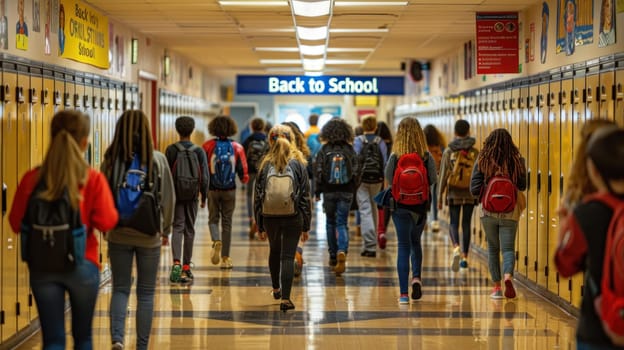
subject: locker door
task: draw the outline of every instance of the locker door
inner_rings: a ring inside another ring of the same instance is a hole
[[[17,121],[17,109],[14,96],[17,84],[17,75],[15,70],[4,69],[3,74],[3,87],[1,91],[2,103],[2,152],[2,173],[3,183],[7,186],[5,195],[8,212],[14,197],[18,181],[17,161],[18,157],[17,151],[18,147],[17,132],[18,128]],[[8,221],[8,215],[4,215],[3,220],[1,256],[2,260],[2,275],[0,276],[2,288],[1,302],[1,309],[5,315],[5,322],[0,326],[2,342],[17,333],[17,265],[19,261],[17,248],[18,236],[13,233]]]
[[[538,200],[537,207],[538,211],[537,252],[537,281],[539,285],[546,287],[548,282],[547,275],[547,268],[549,260],[548,247],[549,241],[548,218],[548,188],[549,162],[549,107],[547,102],[547,98],[549,94],[549,82],[539,84],[539,97],[537,102],[539,111],[538,124],[539,146],[538,161],[537,194]]]
[[[101,161],[101,157],[103,153],[102,148],[102,135],[103,125],[102,110],[100,106],[101,87],[100,80],[92,80],[91,96],[89,96],[91,112],[92,113],[95,124],[92,128],[93,130],[94,158],[94,165],[96,169],[100,168]]]
[[[75,109],[75,100],[76,96],[75,89],[74,76],[66,73],[65,82],[65,90],[63,100],[63,109]]]
[[[529,86],[529,94],[527,103],[528,115],[529,144],[527,156],[528,187],[527,200],[528,227],[527,254],[528,259],[527,276],[532,282],[537,282],[537,277],[538,223],[539,219],[538,204],[538,192],[537,190],[539,166],[538,158],[539,146],[539,108],[537,102],[539,95],[539,86],[536,84]]]
[[[614,82],[615,76],[615,72],[612,68],[610,69],[601,71],[599,75],[599,86],[597,90],[597,97],[598,101],[599,115],[601,119],[615,120],[614,111],[614,107],[615,105],[613,96]]]
[[[548,234],[548,250],[545,259],[548,284],[548,289],[556,295],[560,295],[561,286],[559,282],[559,277],[555,267],[551,262],[558,243],[559,229],[558,211],[561,195],[560,187],[561,165],[561,134],[561,80],[550,81],[550,89],[547,100],[550,111],[548,119],[549,127],[548,161],[549,165],[547,182],[548,202],[548,215],[547,226]]]
[[[54,112],[55,113],[59,111],[65,109],[66,94],[65,91],[65,76],[63,73],[54,71],[54,86],[53,101],[52,99]]]
[[[115,104],[117,119],[116,117],[116,121],[126,109],[123,104],[124,100],[124,91],[123,84],[117,81],[115,86],[116,90]]]
[[[49,146],[50,140],[50,123],[54,113],[55,104],[54,103],[55,87],[54,89],[55,82],[51,71],[44,71],[43,86],[40,94],[40,104],[42,112],[42,143],[43,155],[45,155]]]
[[[565,188],[565,182],[568,178],[570,172],[573,156],[573,135],[572,112],[572,103],[571,98],[573,85],[572,72],[564,73],[564,77],[561,83],[560,101],[561,103],[561,127],[560,160],[561,164],[560,169],[560,186],[559,184],[560,196]],[[564,279],[560,278],[559,282],[560,286],[559,291],[559,296],[566,301],[571,302],[571,291],[572,285],[570,279]]]
[[[615,114],[614,116],[616,121],[620,127],[624,127],[624,61],[618,62],[618,69],[615,74],[615,83],[613,93],[613,98],[615,101]]]
[[[584,96],[585,108],[585,120],[599,118],[599,80],[598,67],[596,66],[588,69],[588,72],[586,76],[586,83]]]
[[[573,82],[573,92],[571,97],[572,107],[572,118],[571,118],[573,137],[573,148],[576,152],[581,141],[581,130],[584,124],[584,118],[586,110],[584,103],[584,96],[583,91],[585,91],[586,81],[583,71],[576,71]],[[582,298],[584,279],[583,273],[577,274],[572,278],[571,298],[573,306],[580,307]]]
[[[528,105],[530,91],[528,86],[518,86],[516,89],[518,97],[516,101],[519,140],[518,145],[521,154],[525,159],[528,170],[530,137],[530,123]],[[529,210],[527,207],[519,219],[518,230],[518,253],[516,269],[527,278],[529,277],[528,268],[528,260],[530,255],[528,246],[529,238],[529,228],[528,224]],[[524,194],[529,198],[527,190]]]

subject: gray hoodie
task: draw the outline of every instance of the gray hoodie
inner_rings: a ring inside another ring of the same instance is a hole
[[[470,191],[470,188],[460,189],[452,188],[448,187],[448,179],[452,173],[454,164],[451,160],[451,155],[455,152],[462,150],[469,150],[470,152],[474,152],[474,159],[476,159],[479,151],[474,146],[476,140],[472,137],[465,137],[463,138],[455,138],[444,151],[441,161],[439,178],[438,195],[438,199],[439,203],[446,203],[450,205],[477,204],[478,199],[473,196]],[[446,200],[445,202],[443,196],[446,191]]]

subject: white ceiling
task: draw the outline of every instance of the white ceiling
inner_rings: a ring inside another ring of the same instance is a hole
[[[87,2],[111,18],[139,31],[216,72],[265,73],[279,69],[291,69],[282,73],[303,73],[301,64],[261,64],[260,59],[301,59],[299,52],[276,52],[254,51],[258,47],[298,47],[290,6],[222,6],[215,0],[88,0]],[[327,53],[326,59],[349,59],[364,60],[363,64],[325,65],[325,72],[333,74],[345,74],[362,73],[371,74],[400,73],[400,62],[410,59],[433,59],[451,50],[461,47],[462,43],[474,37],[475,25],[475,11],[520,11],[542,0],[409,0],[407,6],[334,6],[330,24],[329,48],[363,48],[374,49],[367,52]],[[298,25],[319,26],[327,23],[329,17],[313,18],[295,16]],[[364,29],[388,28],[388,32],[348,33],[335,33],[333,29]]]

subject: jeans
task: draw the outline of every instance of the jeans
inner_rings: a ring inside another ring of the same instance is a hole
[[[113,290],[110,305],[110,319],[111,337],[113,342],[124,342],[125,328],[125,321],[127,313],[128,300],[132,281],[132,272],[133,260],[136,255],[136,274],[137,278],[136,289],[137,300],[136,321],[137,342],[136,349],[147,349],[151,330],[155,289],[160,256],[160,247],[145,248],[109,242],[109,256],[112,275]]]
[[[249,180],[247,184],[246,185],[246,195],[247,213],[249,218],[253,221],[254,214],[253,213],[253,194],[255,186],[255,180],[257,177],[257,173],[249,173]]]
[[[198,201],[190,201],[188,202],[177,202],[175,205],[173,228],[171,247],[173,258],[175,260],[182,261],[183,264],[187,265],[191,263],[195,233],[195,225],[198,209]],[[182,253],[182,245],[183,247],[183,256]],[[182,255],[184,259],[180,259]]]
[[[591,344],[582,342],[578,340],[577,341],[577,345],[576,349],[579,350],[611,350],[618,349],[614,346],[607,346]]]
[[[71,306],[72,333],[74,340],[74,349],[92,349],[92,321],[99,287],[100,277],[98,268],[90,261],[86,260],[77,266],[74,271],[67,273],[30,273],[30,284],[39,315],[43,340],[43,349],[49,350],[64,349],[66,345],[65,318],[65,294],[68,293]]]
[[[328,249],[330,257],[336,257],[338,251],[342,251],[348,254],[349,238],[347,224],[349,212],[353,198],[353,194],[349,192],[330,192],[326,193],[323,193],[323,202],[326,218],[326,232],[328,244]],[[336,238],[336,230],[338,236]]]
[[[461,205],[449,205],[450,213],[450,234],[451,240],[454,246],[460,245],[459,238],[459,229],[460,213],[462,217],[461,223],[462,229],[462,237],[461,246],[463,254],[467,256],[470,248],[471,230],[471,223],[474,206],[473,204],[465,204]]]
[[[517,221],[508,219],[501,219],[490,216],[482,216],[481,221],[486,234],[488,246],[488,263],[491,276],[493,282],[501,282],[500,257],[501,250],[502,250],[503,260],[503,273],[513,275],[515,262],[515,239],[518,223]]]
[[[303,219],[300,214],[294,217],[282,218],[272,218],[264,217],[264,224],[270,244],[269,263],[272,285],[273,289],[281,289],[282,293],[282,299],[289,300],[291,291],[294,273],[294,257],[303,227]]]
[[[421,238],[426,220],[426,215],[413,212],[409,210],[401,208],[397,208],[392,213],[392,218],[396,229],[398,245],[397,266],[398,275],[399,279],[400,293],[404,294],[408,293],[408,284],[410,261],[412,268],[412,278],[421,278],[421,270],[423,257],[422,253]]]
[[[378,215],[376,205],[373,198],[376,194],[380,192],[383,183],[370,184],[366,183],[362,183],[357,191],[357,202],[359,211],[360,219],[361,232],[363,243],[363,251],[376,251],[377,239],[377,229]]]
[[[222,240],[222,244],[221,257],[229,257],[231,242],[232,221],[233,213],[235,208],[236,192],[235,190],[230,190],[226,191],[209,191],[208,198],[209,220],[209,228],[212,241]],[[219,221],[221,221],[221,231],[219,231]]]

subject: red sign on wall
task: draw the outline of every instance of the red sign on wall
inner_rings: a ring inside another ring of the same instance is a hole
[[[519,57],[518,42],[519,38],[518,17],[518,12],[476,12],[476,46],[477,74],[486,74],[519,73]]]

